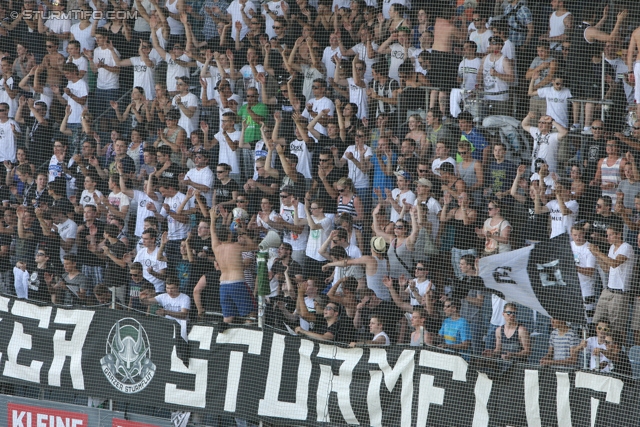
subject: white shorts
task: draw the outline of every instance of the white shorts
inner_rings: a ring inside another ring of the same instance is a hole
[[[636,103],[640,103],[640,62],[635,62],[633,66],[633,70],[635,79],[635,86],[634,95],[635,101]]]

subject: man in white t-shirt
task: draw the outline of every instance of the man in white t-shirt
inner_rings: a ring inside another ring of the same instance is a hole
[[[152,228],[148,228],[142,232],[142,242],[144,247],[137,252],[134,262],[140,262],[143,267],[143,277],[148,281],[154,285],[155,291],[159,293],[164,292],[165,288],[165,281],[167,265],[166,262],[158,260],[158,255],[159,249],[156,244],[158,234],[156,230]]]
[[[189,170],[185,176],[184,181],[189,187],[199,191],[205,197],[208,206],[211,206],[212,193],[211,189],[214,179],[213,173],[208,165],[209,157],[207,152],[202,151],[195,154],[194,159],[195,167]]]
[[[160,220],[166,220],[169,241],[166,247],[166,254],[169,266],[175,266],[181,258],[180,251],[180,242],[187,237],[190,230],[190,216],[182,212],[192,209],[194,206],[193,198],[190,198],[184,203],[186,195],[178,191],[178,180],[174,178],[161,178],[158,185],[158,189],[164,200],[161,211],[153,214]],[[182,210],[178,212],[181,206]]]
[[[237,150],[241,137],[241,131],[237,131],[235,128],[235,123],[237,119],[237,115],[232,112],[225,112],[222,116],[220,131],[214,136],[219,145],[219,163],[223,163],[229,165],[231,168],[230,177],[238,181],[240,177],[240,169]]]
[[[119,67],[133,66],[133,82],[132,87],[142,87],[144,90],[144,95],[146,99],[151,100],[155,99],[155,74],[156,60],[155,56],[150,56],[151,50],[151,46],[150,42],[141,40],[138,49],[138,56],[125,59],[120,59],[115,53],[113,49],[111,51],[115,61]]]
[[[531,169],[532,173],[536,172],[535,167],[535,161],[539,158],[544,159],[548,165],[549,171],[553,173],[558,171],[558,165],[557,156],[558,158],[559,145],[564,139],[568,132],[566,128],[553,120],[549,115],[541,116],[538,122],[538,127],[530,126],[530,122],[535,114],[531,112],[522,120],[522,126],[525,131],[530,133],[534,140],[534,144],[532,154],[532,164]],[[550,133],[553,126],[559,131],[556,133]]]
[[[368,128],[358,128],[355,133],[355,144],[347,147],[341,159],[337,157],[338,153],[334,153],[334,161],[337,167],[341,168],[348,164],[348,177],[352,179],[355,188],[358,194],[365,201],[371,197],[362,190],[369,189],[369,173],[372,167],[371,158],[373,155],[371,148],[365,143],[369,141],[370,135]]]
[[[252,1],[246,0],[234,0],[228,7],[226,11],[228,17],[227,21],[231,21],[231,37],[235,42],[239,34],[237,33],[236,26],[239,22],[242,26],[239,35],[242,41],[250,30],[244,18],[243,14],[250,18],[257,14],[255,5]]]
[[[167,292],[154,296],[154,291],[143,291],[139,294],[140,302],[146,305],[157,304],[163,307],[156,310],[156,315],[160,316],[164,316],[168,319],[174,320],[181,326],[181,335],[184,340],[188,342],[187,331],[187,325],[190,307],[191,302],[189,296],[180,292],[178,283],[173,280],[168,280],[165,286]]]
[[[574,200],[570,200],[570,191],[571,185],[568,179],[563,178],[556,182],[556,198],[550,201],[544,206],[541,201],[542,188],[538,186],[535,187],[535,214],[549,213],[551,222],[551,232],[550,239],[564,233],[569,233],[578,214],[578,203]]]
[[[312,88],[314,97],[308,101],[305,109],[301,115],[310,121],[324,110],[328,110],[327,114],[322,116],[322,117],[315,125],[314,129],[323,135],[328,135],[325,126],[328,120],[328,116],[333,116],[335,112],[335,103],[325,96],[326,82],[324,79],[316,79],[313,81]]]
[[[634,248],[629,244],[623,241],[623,224],[613,223],[606,231],[608,241],[611,245],[608,254],[601,252],[597,245],[591,245],[590,250],[603,270],[609,273],[607,285],[603,290],[598,301],[594,317],[594,324],[603,319],[608,319],[612,329],[621,333],[625,338],[629,317],[629,309],[631,285],[635,260]]]
[[[72,63],[76,65],[78,69],[79,77],[88,83],[88,76],[89,62],[86,57],[82,54],[80,41],[76,40],[71,40],[67,46],[67,50],[68,56],[65,63]]]
[[[21,132],[20,128],[18,123],[8,117],[9,109],[9,104],[2,102],[4,103],[0,103],[0,162],[9,161],[16,163],[17,139]]]
[[[53,228],[57,229],[57,233],[60,239],[60,247],[59,254],[61,262],[64,262],[64,254],[77,254],[77,246],[75,242],[78,225],[72,220],[61,210],[54,207],[50,209],[51,217],[53,221]],[[43,234],[46,236],[52,235],[52,231],[42,227]]]
[[[571,230],[572,243],[570,243],[580,284],[588,323],[592,323],[595,307],[596,298],[594,293],[596,260],[590,250],[590,243],[586,241],[584,228],[580,225],[574,225]]]
[[[304,205],[298,201],[293,193],[293,187],[283,187],[280,192],[280,197],[281,203],[279,211],[279,216],[273,221],[268,220],[266,221],[269,226],[284,233],[282,241],[291,245],[292,249],[292,257],[300,266],[304,268],[306,259],[306,248],[309,232]]]
[[[97,28],[95,37],[97,45],[93,52],[93,57],[89,57],[91,70],[98,75],[97,76],[95,93],[91,96],[90,109],[95,118],[102,114],[105,119],[115,119],[115,113],[110,107],[110,101],[116,101],[119,97],[120,90],[119,79],[119,69],[110,48],[109,31],[103,28]],[[119,52],[113,48],[115,52],[115,56],[120,57]]]
[[[73,63],[65,63],[62,68],[64,75],[68,82],[62,94],[59,90],[54,90],[54,94],[61,104],[67,104],[71,110],[67,122],[67,127],[73,130],[81,128],[82,114],[88,100],[89,90],[87,83],[81,77],[77,66]]]
[[[176,77],[176,86],[178,94],[176,94],[172,101],[172,106],[180,111],[180,118],[178,124],[181,127],[186,131],[187,138],[190,138],[191,133],[199,128],[199,106],[198,99],[194,94],[189,91],[189,76]]]
[[[391,56],[389,72],[389,77],[394,79],[400,81],[399,68],[407,59],[411,58],[416,49],[415,47],[411,45],[410,28],[404,26],[399,27],[397,32],[391,33],[390,37],[380,45],[377,52],[379,55],[390,54]]]
[[[538,96],[542,99],[546,99],[546,115],[552,117],[552,119],[563,127],[567,128],[569,124],[568,111],[568,99],[572,97],[571,91],[567,88],[563,86],[563,77],[557,77],[552,80],[553,85],[550,87],[545,87],[533,90],[531,82],[528,92],[529,96]]]

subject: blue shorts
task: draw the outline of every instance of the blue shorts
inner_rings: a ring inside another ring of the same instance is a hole
[[[223,316],[226,317],[246,316],[256,310],[256,304],[250,288],[243,282],[220,282],[220,301],[222,308]]]

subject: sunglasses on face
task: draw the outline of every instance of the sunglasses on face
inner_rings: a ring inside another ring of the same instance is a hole
[[[503,312],[507,315],[515,315],[518,313],[515,311],[505,311]]]

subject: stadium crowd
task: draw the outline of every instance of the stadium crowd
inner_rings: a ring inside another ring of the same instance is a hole
[[[207,319],[207,312],[222,312],[225,325],[256,317],[259,282],[267,281],[265,324],[317,339],[358,345],[431,344],[465,353],[518,361],[530,359],[532,336],[545,336],[543,364],[575,366],[581,349],[590,349],[592,368],[627,373],[622,344],[640,343],[640,310],[633,281],[640,226],[640,121],[626,120],[640,99],[640,26],[638,6],[618,1],[470,1],[338,0],[201,1],[111,0],[1,1],[0,6],[0,159],[5,165],[0,234],[0,285],[4,292],[47,303],[96,305],[116,299],[120,308],[170,317],[181,323],[185,340],[190,322]],[[546,324],[533,311],[485,290],[477,271],[478,258],[534,244],[564,233],[570,234],[587,317],[594,337],[586,341],[560,318]],[[518,120],[520,144],[480,125],[483,117],[498,115]],[[268,276],[258,276],[256,252],[269,231],[276,231],[282,243],[269,251]]]

